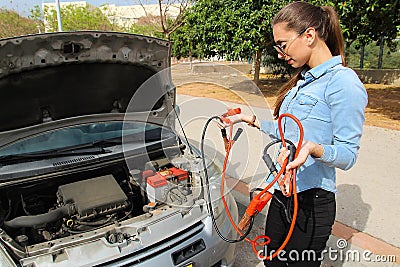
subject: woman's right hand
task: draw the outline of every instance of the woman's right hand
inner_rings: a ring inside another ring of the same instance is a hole
[[[253,118],[254,115],[250,115],[242,113],[240,113],[238,114],[226,117],[225,118],[229,120],[232,124],[235,124],[241,122],[249,123],[252,122]],[[218,127],[220,127],[222,129],[230,126],[230,123],[218,120],[217,119]],[[257,119],[254,123],[257,128],[259,128],[259,123]]]
[[[231,116],[225,117],[220,116],[221,119],[226,119],[224,120],[217,120],[218,125],[221,129],[226,128],[230,126],[230,121],[233,125],[234,124],[241,122],[245,122],[245,120],[248,115],[246,115],[242,113],[234,115]]]

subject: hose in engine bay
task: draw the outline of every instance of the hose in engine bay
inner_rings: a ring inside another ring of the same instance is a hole
[[[4,225],[11,228],[30,227],[41,225],[47,223],[53,222],[58,220],[65,216],[74,214],[75,212],[75,208],[74,204],[67,204],[43,214],[25,216],[21,216],[13,219],[9,221],[4,221]]]

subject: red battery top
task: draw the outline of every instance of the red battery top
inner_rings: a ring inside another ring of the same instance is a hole
[[[174,167],[173,167],[169,169],[172,173],[172,175],[176,177],[178,181],[187,180],[188,178],[188,173],[184,170]]]
[[[173,179],[176,181],[181,181],[188,180],[188,173],[185,171],[181,169],[174,167],[158,172],[157,173],[147,178],[147,183],[154,188],[161,187],[167,185],[167,181],[171,179]]]
[[[166,177],[163,176],[158,173],[154,174],[156,175],[147,178],[147,183],[154,188],[162,187],[167,185],[167,182]]]

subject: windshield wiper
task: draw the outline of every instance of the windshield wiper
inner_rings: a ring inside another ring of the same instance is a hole
[[[104,148],[111,146],[120,145],[123,143],[121,137],[113,138],[95,141],[88,143],[54,149],[27,153],[14,154],[8,155],[0,156],[0,164],[9,163],[18,163],[27,161],[65,156],[86,155],[101,154],[110,153],[111,151]],[[129,143],[144,142],[142,143],[157,141],[161,141],[159,136],[146,136],[143,141],[143,137],[138,139],[136,135],[128,136],[130,135],[124,137],[124,142]]]
[[[81,145],[62,148],[42,151],[29,153],[14,154],[2,156],[0,156],[0,163],[7,163],[11,161],[13,163],[17,163],[26,161],[58,157],[65,156],[86,155],[101,154],[110,153],[111,151],[105,149],[100,145],[90,143]]]

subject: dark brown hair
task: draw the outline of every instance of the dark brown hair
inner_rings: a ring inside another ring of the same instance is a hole
[[[287,5],[277,13],[273,20],[272,25],[275,25],[279,23],[285,23],[287,28],[287,29],[295,31],[299,33],[310,27],[315,28],[319,38],[325,41],[325,42],[333,56],[341,55],[343,64],[345,66],[344,51],[344,41],[337,13],[332,7],[328,6],[318,7],[320,6],[315,6],[306,2],[297,1]],[[279,109],[287,92],[294,86],[301,77],[301,72],[308,67],[303,65],[287,83],[282,86],[278,92],[277,99],[275,103],[274,116],[276,119],[279,115]]]

